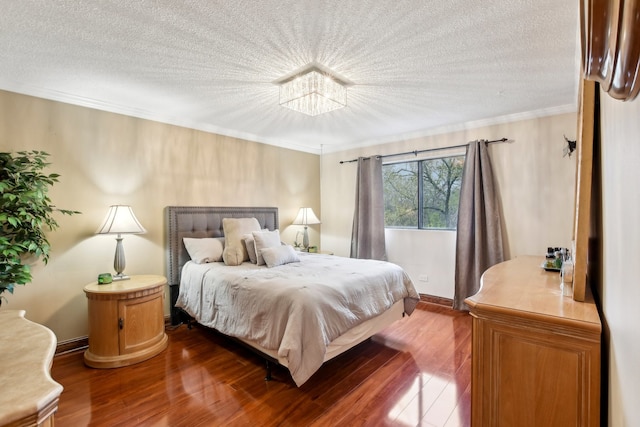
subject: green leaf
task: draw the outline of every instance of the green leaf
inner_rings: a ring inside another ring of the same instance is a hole
[[[30,253],[43,260],[46,265],[48,261],[50,248],[45,231],[57,229],[58,225],[53,215],[56,211],[66,215],[80,214],[79,211],[59,209],[53,205],[48,195],[49,190],[59,179],[60,175],[56,173],[45,174],[41,172],[51,164],[47,161],[49,154],[44,151],[33,150],[14,153],[0,152],[0,227],[2,231],[0,238],[0,304],[5,298],[1,295],[5,290],[12,294],[16,285],[23,285],[31,282],[32,278],[30,266],[22,263],[24,255]]]

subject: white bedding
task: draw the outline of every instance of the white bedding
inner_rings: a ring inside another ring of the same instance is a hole
[[[188,261],[183,267],[177,306],[183,308],[200,323],[228,335],[257,343],[264,348],[277,351],[278,357],[286,360],[292,377],[299,387],[323,364],[328,343],[351,328],[387,310],[397,301],[404,300],[404,313],[411,314],[420,298],[406,271],[394,264],[380,261],[351,259],[328,255],[300,253],[301,261],[271,268],[246,262],[239,266],[227,266],[223,263],[196,264]]]

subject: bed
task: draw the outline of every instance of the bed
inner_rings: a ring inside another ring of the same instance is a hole
[[[414,310],[419,297],[408,275],[398,265],[374,260],[357,260],[329,255],[301,253],[290,254],[294,249],[285,245],[257,251],[264,255],[266,265],[258,265],[248,261],[231,266],[224,262],[201,262],[196,255],[192,261],[185,245],[197,241],[225,240],[224,231],[227,225],[226,243],[231,249],[229,222],[256,220],[260,231],[254,231],[256,239],[278,233],[278,209],[274,207],[193,207],[171,206],[166,208],[167,273],[171,298],[171,320],[174,325],[184,321],[185,313],[199,323],[241,342],[260,354],[268,362],[277,362],[287,368],[297,386],[304,384],[322,364],[367,339]],[[288,254],[291,260],[280,264],[271,256],[275,252]]]

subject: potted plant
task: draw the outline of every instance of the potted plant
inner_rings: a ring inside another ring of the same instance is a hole
[[[58,179],[59,175],[54,173],[46,174],[42,171],[51,164],[47,162],[48,152],[35,151],[21,151],[16,153],[0,152],[0,227],[2,231],[0,235],[0,306],[4,298],[3,293],[7,291],[13,294],[15,286],[29,283],[32,279],[30,264],[39,258],[48,263],[50,247],[45,232],[57,229],[58,224],[53,216],[54,211],[69,215],[80,213],[76,211],[60,209],[53,205],[48,195],[48,190]]]

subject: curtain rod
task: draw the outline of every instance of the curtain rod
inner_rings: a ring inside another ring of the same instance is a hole
[[[452,149],[466,147],[469,143],[454,146],[434,148],[429,149],[417,150],[407,152],[385,155],[378,155],[374,157],[381,158],[385,158],[390,157],[401,156],[411,154],[417,155],[421,153],[442,150]],[[509,140],[506,138],[501,138],[501,139],[489,141],[485,141],[486,144],[498,142],[505,142]],[[341,164],[346,163],[358,162],[358,159],[351,159],[353,160],[342,161],[338,162]],[[370,157],[366,157],[363,159],[368,159],[375,156],[371,156]]]

